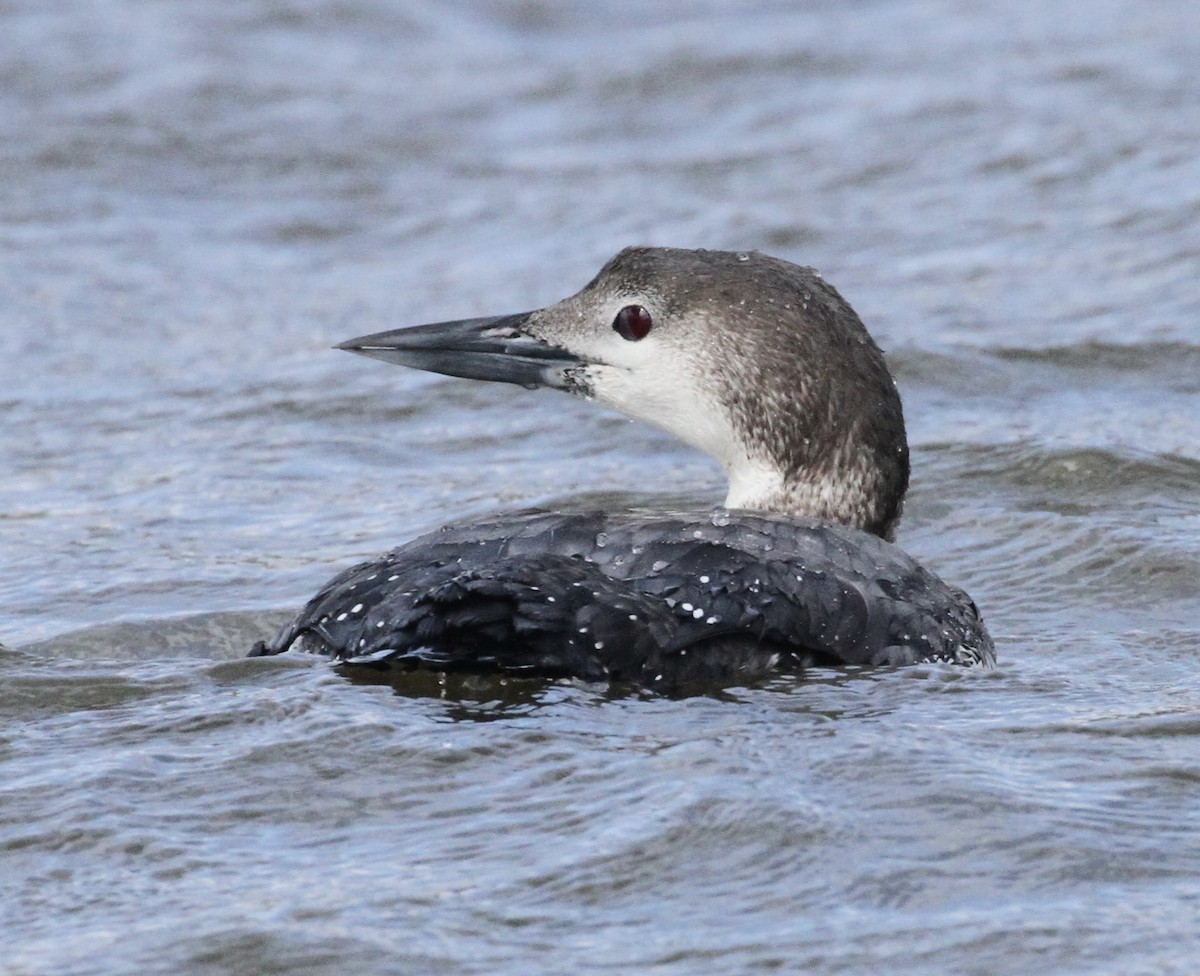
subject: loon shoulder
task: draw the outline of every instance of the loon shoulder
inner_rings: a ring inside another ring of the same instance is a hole
[[[252,654],[277,654],[296,646],[328,655],[348,667],[550,676],[631,682],[664,689],[751,680],[779,667],[818,663],[907,664],[922,661],[991,664],[993,646],[973,602],[891,544],[908,481],[908,451],[899,397],[880,351],[842,296],[811,270],[759,255],[633,247],[620,253],[577,295],[535,312],[396,330],[342,343],[341,348],[404,365],[469,378],[549,387],[585,397],[664,427],[717,459],[729,474],[728,508],[702,512],[521,512],[437,530],[333,578],[269,644],[258,644]]]

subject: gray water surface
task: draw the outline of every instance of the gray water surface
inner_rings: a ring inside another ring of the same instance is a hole
[[[2,973],[640,973],[1187,974],[1200,972],[1200,65],[1200,8],[1190,2],[966,2],[599,4],[258,0],[226,4],[14,0],[0,6],[0,900]],[[996,670],[822,671],[680,702],[559,682],[477,694],[431,682],[404,692],[356,684],[301,656],[247,661],[242,656],[337,570],[446,521],[528,505],[704,504],[722,497],[720,470],[667,436],[568,397],[420,375],[329,350],[337,340],[401,325],[537,307],[576,291],[620,247],[635,243],[762,250],[817,267],[849,298],[888,353],[905,401],[915,469],[900,545],[975,596],[999,644]]]

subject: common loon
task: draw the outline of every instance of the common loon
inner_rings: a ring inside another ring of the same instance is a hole
[[[973,602],[891,544],[909,478],[909,457],[900,399],[881,352],[849,304],[816,271],[761,254],[639,247],[622,250],[575,296],[533,312],[404,328],[348,340],[338,348],[386,361],[458,377],[564,390],[658,425],[718,460],[730,482],[722,509],[688,513],[530,511],[439,529],[333,578],[269,644],[258,643],[251,655],[279,654],[294,646],[331,656],[344,666],[607,680],[667,690],[756,680],[777,668],[819,664],[896,665],[927,661],[991,665],[994,648]]]

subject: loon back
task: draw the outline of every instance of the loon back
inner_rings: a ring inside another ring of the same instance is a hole
[[[730,478],[725,510],[692,514],[522,513],[434,532],[334,578],[270,644],[257,644],[252,655],[281,653],[294,645],[329,655],[347,666],[611,679],[676,690],[692,684],[752,680],[778,666],[814,663],[903,664],[929,660],[991,664],[993,647],[973,602],[890,544],[908,483],[909,460],[900,399],[880,351],[848,304],[814,272],[765,255],[632,247],[619,253],[574,297],[533,312],[401,329],[348,341],[338,347],[383,360],[460,377],[553,388],[594,400],[669,430],[719,460]]]
[[[337,576],[311,601],[265,654],[294,645],[338,658],[347,665],[550,676],[631,682],[674,691],[692,684],[752,680],[777,667],[845,663],[870,665],[941,661],[963,664],[992,663],[992,645],[967,595],[938,579],[894,546],[866,533],[819,520],[722,509],[703,513],[558,513],[530,511],[436,531]]]

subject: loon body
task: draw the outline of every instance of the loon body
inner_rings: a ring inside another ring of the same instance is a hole
[[[909,459],[900,400],[881,353],[850,306],[815,272],[766,255],[630,247],[616,255],[578,295],[534,312],[413,327],[353,339],[338,347],[375,358],[454,376],[562,389],[659,425],[716,458],[728,472],[729,488],[724,509],[691,513],[527,512],[436,531],[334,577],[269,644],[258,644],[252,654],[279,654],[295,645],[331,656],[346,666],[614,680],[668,689],[751,680],[776,669],[817,663],[904,664],[926,661],[991,664],[994,649],[973,602],[891,544],[908,481]]]

